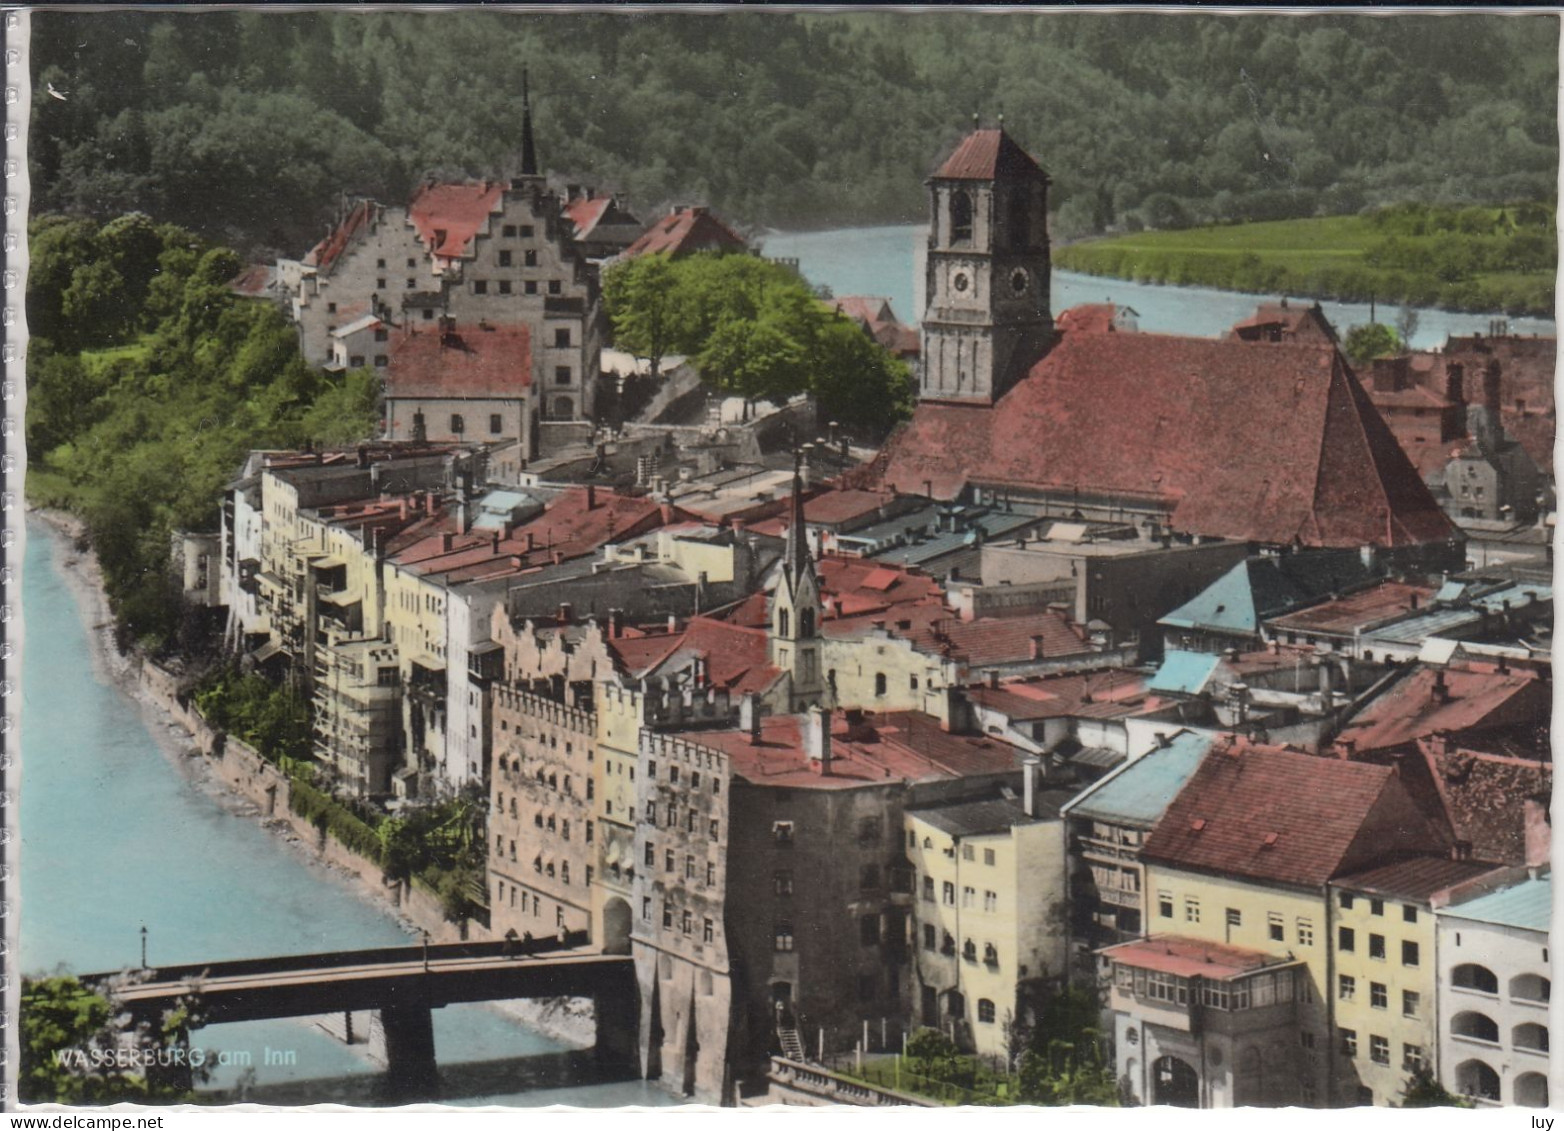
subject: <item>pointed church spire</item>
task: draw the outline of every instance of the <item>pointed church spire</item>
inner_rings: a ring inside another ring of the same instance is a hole
[[[523,113],[522,136],[521,171],[522,176],[537,176],[538,172],[530,104],[528,68],[524,66],[523,73]]]
[[[795,583],[813,564],[809,551],[804,516],[802,468],[802,450],[795,452],[795,464],[790,505],[790,516],[784,561]]]

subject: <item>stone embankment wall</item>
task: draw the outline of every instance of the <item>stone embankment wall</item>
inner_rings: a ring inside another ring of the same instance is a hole
[[[439,899],[409,883],[387,883],[379,864],[357,854],[290,809],[291,783],[287,775],[245,743],[212,727],[189,701],[181,697],[178,677],[149,659],[140,660],[139,683],[143,693],[187,731],[213,776],[231,792],[254,804],[271,829],[292,834],[322,862],[352,875],[372,894],[392,906],[415,927],[428,932],[432,942],[482,941],[489,933],[475,920],[460,925],[446,921]]]

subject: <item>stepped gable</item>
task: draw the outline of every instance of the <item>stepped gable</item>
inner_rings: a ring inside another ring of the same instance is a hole
[[[1448,829],[1418,810],[1390,767],[1318,757],[1278,747],[1257,745],[1227,736],[1212,749],[1169,806],[1142,850],[1143,860],[1206,872],[1287,884],[1319,887],[1347,869],[1362,867],[1393,852],[1437,852],[1448,846]]]
[[[417,191],[409,208],[409,218],[432,255],[443,258],[454,258],[465,254],[472,239],[487,226],[491,214],[497,209],[505,188],[498,182],[425,184]]]
[[[991,408],[924,403],[855,482],[952,499],[968,484],[1106,495],[1168,505],[1173,526],[1181,532],[1274,544],[1345,547],[1414,545],[1445,541],[1455,531],[1393,439],[1338,351],[1328,345],[1248,342],[1150,334],[1065,334],[1021,382]]]
[[[935,179],[969,180],[988,181],[1028,174],[1047,176],[1034,159],[1000,128],[975,130],[968,134],[935,175]]]
[[[303,261],[303,265],[316,268],[318,273],[329,273],[335,262],[360,233],[369,225],[375,207],[372,201],[362,200],[356,204],[342,221],[331,233],[308,252]]]

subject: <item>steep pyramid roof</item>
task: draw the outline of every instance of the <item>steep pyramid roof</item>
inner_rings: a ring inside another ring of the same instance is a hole
[[[963,140],[935,174],[935,179],[986,180],[1030,175],[1046,178],[1048,174],[1001,128],[975,130]]]

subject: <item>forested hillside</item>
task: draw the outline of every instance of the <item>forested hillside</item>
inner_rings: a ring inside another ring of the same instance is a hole
[[[1366,205],[1411,200],[1458,204],[1553,200],[1556,162],[1557,17],[1451,16],[903,13],[545,14],[458,12],[34,12],[33,206],[110,217],[134,208],[239,246],[301,252],[318,236],[343,190],[399,198],[423,175],[503,173],[519,146],[522,66],[530,66],[540,154],[551,171],[628,192],[644,216],[668,201],[705,200],[741,223],[789,226],[908,221],[925,215],[922,181],[940,152],[969,127],[974,110],[1004,122],[1055,177],[1056,232],[1066,237],[1139,224],[1177,208],[1191,222],[1355,213]]]

